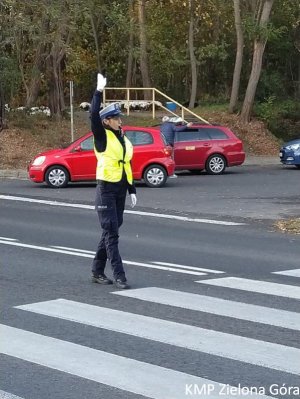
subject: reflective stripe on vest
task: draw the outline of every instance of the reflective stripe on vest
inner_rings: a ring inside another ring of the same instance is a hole
[[[123,158],[124,152],[123,147],[119,140],[113,132],[107,129],[106,130],[107,143],[105,152],[98,152],[94,145],[94,150],[97,160],[96,179],[111,182],[118,182],[122,179],[123,169],[124,168],[126,175],[128,183],[132,184],[133,181],[132,172],[130,161],[132,158],[133,152],[133,148],[131,142],[124,136],[126,151],[124,159]]]

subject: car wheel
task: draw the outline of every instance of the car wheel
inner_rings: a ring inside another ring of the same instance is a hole
[[[165,185],[165,184],[167,180],[167,173],[165,169],[165,168],[160,165],[156,164],[154,164],[147,167],[144,172],[143,175],[144,180],[147,186],[153,188],[159,188]]]
[[[202,173],[201,172],[204,170],[202,169],[192,169],[194,170],[189,170],[190,173],[194,175],[198,175]]]
[[[216,175],[220,174],[224,172],[226,167],[226,162],[225,158],[221,155],[217,154],[213,155],[211,155],[208,159],[206,163],[206,169],[207,173],[212,175]]]
[[[45,180],[48,186],[52,188],[62,188],[66,187],[69,181],[70,180],[68,171],[62,166],[51,166],[47,171],[45,176]]]

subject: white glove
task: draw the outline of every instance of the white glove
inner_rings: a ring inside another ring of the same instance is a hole
[[[136,206],[137,202],[137,198],[135,194],[130,194],[131,202],[131,207],[134,208]]]
[[[98,73],[97,76],[97,91],[98,91],[102,92],[106,85],[107,81],[107,80],[102,74]]]

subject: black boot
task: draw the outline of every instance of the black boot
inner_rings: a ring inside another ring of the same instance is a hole
[[[105,285],[113,284],[113,281],[111,280],[103,273],[98,275],[94,274],[92,276],[92,282],[100,284]]]
[[[115,282],[116,287],[120,289],[129,289],[130,287],[127,283],[127,281],[123,279],[117,279]]]

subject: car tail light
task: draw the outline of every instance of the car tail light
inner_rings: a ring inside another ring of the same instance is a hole
[[[167,156],[171,156],[172,152],[172,147],[168,146],[164,148],[164,152]]]

